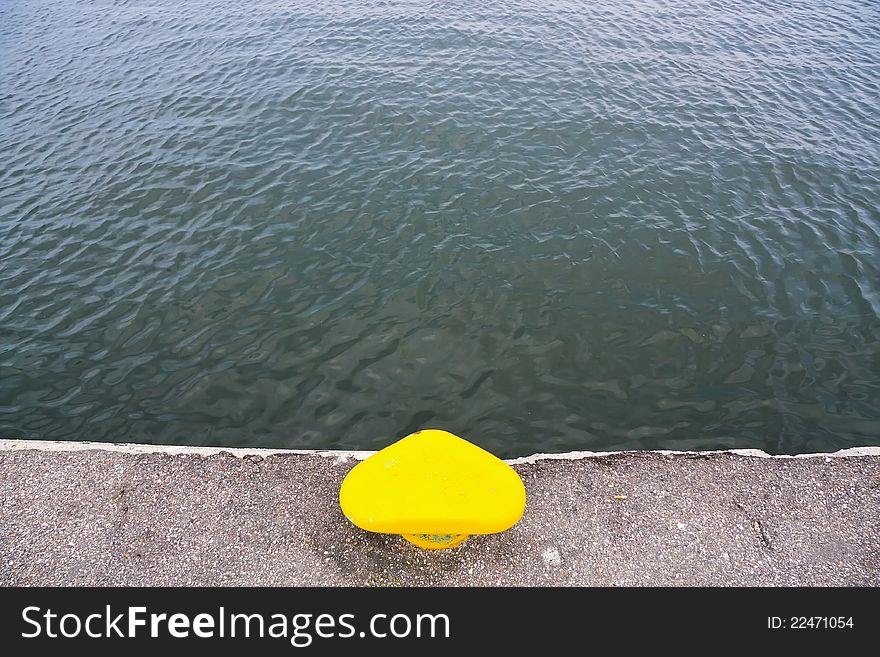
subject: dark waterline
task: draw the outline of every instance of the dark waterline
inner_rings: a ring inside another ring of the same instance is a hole
[[[377,449],[417,428],[439,427],[462,435],[504,457],[569,450],[762,448],[772,453],[818,452],[880,441],[880,3],[804,1],[394,2],[88,2],[11,0],[0,4],[0,437],[306,448]]]

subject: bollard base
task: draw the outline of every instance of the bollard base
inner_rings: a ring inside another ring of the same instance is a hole
[[[409,542],[421,548],[429,550],[435,550],[451,548],[459,545],[467,539],[469,535],[461,534],[403,534],[403,538]]]

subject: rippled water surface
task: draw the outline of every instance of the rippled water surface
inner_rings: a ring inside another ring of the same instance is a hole
[[[6,0],[0,6],[0,428],[3,437],[306,448],[379,448],[417,428],[444,427],[506,457],[563,450],[762,448],[777,454],[880,444],[880,8],[873,0],[394,1],[262,2]]]

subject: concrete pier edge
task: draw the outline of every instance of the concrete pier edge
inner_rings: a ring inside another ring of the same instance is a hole
[[[522,477],[528,495],[525,516],[512,528],[499,534],[472,536],[459,547],[433,552],[418,549],[398,536],[365,532],[352,525],[339,510],[338,491],[345,474],[371,451],[265,449],[3,439],[0,443],[0,585],[210,586],[880,586],[880,447],[865,446],[830,453],[771,455],[759,450],[577,452],[534,455],[506,460]]]
[[[110,443],[104,442],[0,439],[0,452],[30,450],[73,452],[99,450],[137,454],[160,453],[173,455],[186,454],[208,456],[224,453],[241,458],[248,456],[295,455],[314,455],[332,458],[352,458],[361,461],[376,452],[368,450],[317,450],[295,449],[240,448],[209,446],[164,445],[137,443]],[[534,463],[540,460],[569,460],[623,454],[656,454],[673,455],[678,454],[699,455],[732,454],[760,458],[789,459],[867,456],[880,456],[880,446],[859,446],[828,453],[810,453],[790,455],[772,455],[758,449],[735,449],[698,451],[678,450],[575,451],[556,453],[540,453],[504,460],[508,464]]]

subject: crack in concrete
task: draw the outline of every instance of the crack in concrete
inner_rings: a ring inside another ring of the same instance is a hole
[[[773,546],[769,537],[765,529],[763,524],[760,519],[756,519],[755,522],[756,529],[766,548],[773,551]]]
[[[760,518],[757,517],[741,503],[737,501],[733,504],[742,511],[748,520],[752,523],[752,527],[758,537],[765,548],[772,551],[774,548],[771,540]]]

